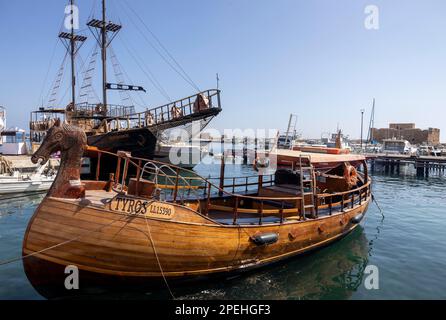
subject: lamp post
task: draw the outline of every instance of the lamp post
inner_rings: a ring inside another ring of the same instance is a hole
[[[360,143],[361,153],[363,149],[363,117],[365,110],[366,109],[362,109],[360,110],[361,114],[361,134]]]

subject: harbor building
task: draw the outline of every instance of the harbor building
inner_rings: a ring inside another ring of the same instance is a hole
[[[381,142],[385,139],[390,139],[394,138],[399,139],[403,139],[408,141],[412,144],[423,144],[436,145],[440,144],[440,129],[436,128],[429,128],[424,130],[416,127],[415,123],[391,123],[388,128],[371,128],[373,140]]]

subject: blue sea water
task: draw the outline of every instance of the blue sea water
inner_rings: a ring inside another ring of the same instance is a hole
[[[418,178],[410,168],[405,168],[400,175],[387,175],[380,172],[373,172],[373,192],[385,217],[374,203],[370,205],[366,218],[353,233],[329,246],[306,255],[235,278],[203,283],[187,287],[170,287],[176,299],[446,299],[446,199],[445,186],[446,178],[439,175],[426,178]],[[29,220],[43,195],[0,201],[0,262],[20,256],[23,236]],[[0,299],[45,299],[28,283],[21,260],[0,266]],[[171,298],[167,290],[149,291],[126,291],[104,292],[99,290],[92,294],[93,298],[132,299],[148,299]],[[379,289],[366,289],[365,282],[367,276],[364,272],[369,265],[378,267]],[[247,166],[226,166],[227,177],[250,173],[252,169]],[[219,174],[219,165],[211,166],[197,165],[196,170],[204,176]]]

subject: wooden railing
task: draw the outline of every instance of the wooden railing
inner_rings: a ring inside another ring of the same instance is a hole
[[[201,214],[207,216],[213,211],[228,212],[233,212],[233,223],[237,224],[239,214],[258,214],[258,223],[261,224],[266,216],[280,216],[280,223],[284,222],[285,218],[304,220],[308,218],[306,210],[302,210],[301,202],[304,196],[275,197],[259,196],[236,193],[238,187],[248,191],[250,186],[256,185],[258,190],[266,186],[274,184],[274,175],[242,177],[232,177],[224,178],[224,181],[231,181],[232,183],[220,183],[223,188],[211,182],[220,178],[204,178],[189,170],[172,165],[152,160],[129,156],[124,152],[116,154],[89,147],[89,151],[98,152],[98,163],[96,169],[96,180],[99,180],[100,166],[102,154],[112,155],[118,158],[117,168],[113,175],[114,186],[121,190],[125,190],[129,165],[135,166],[137,183],[144,179],[144,174],[157,176],[152,178],[152,182],[156,180],[157,187],[169,193],[171,198],[166,200],[183,203],[187,201],[197,201],[197,211]],[[360,205],[371,198],[371,181],[366,177],[364,185],[354,189],[343,192],[314,194],[315,214],[312,218],[317,218],[322,210],[327,210],[328,215],[344,212],[347,208],[354,208],[356,204]],[[216,200],[221,199],[227,201],[225,205],[217,205],[212,203],[212,199]],[[243,208],[244,203],[249,203],[250,208]],[[149,162],[152,170],[146,169]],[[244,184],[237,181],[244,178]],[[255,178],[256,182],[249,181]],[[188,197],[193,193],[193,198]]]
[[[222,190],[232,190],[229,192],[235,193],[236,191],[241,192],[241,191],[248,192],[252,186],[263,187],[268,186],[272,186],[274,183],[274,175],[257,175],[237,177],[226,177],[223,179]],[[206,180],[211,181],[218,181],[222,180],[218,177],[206,178]]]

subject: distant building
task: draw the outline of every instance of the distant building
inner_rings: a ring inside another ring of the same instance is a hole
[[[423,130],[416,127],[414,123],[391,123],[388,128],[372,128],[372,136],[375,141],[381,142],[385,139],[390,139],[392,138],[408,140],[412,144],[423,144],[436,145],[440,144],[440,129],[434,128],[428,128],[427,130]]]

